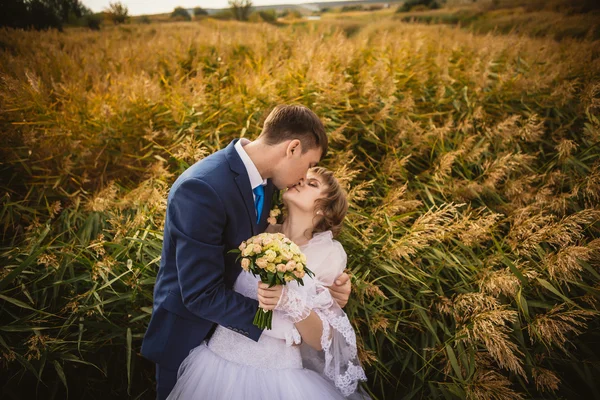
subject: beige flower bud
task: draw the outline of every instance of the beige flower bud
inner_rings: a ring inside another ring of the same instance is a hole
[[[247,258],[243,258],[241,262],[241,266],[245,271],[249,271],[250,264],[250,260]]]
[[[262,257],[259,257],[255,262],[256,265],[263,269],[265,269],[268,265],[268,261],[266,258]]]
[[[288,271],[292,271],[294,270],[296,266],[296,262],[292,260],[290,261],[288,261],[286,265],[286,270]]]

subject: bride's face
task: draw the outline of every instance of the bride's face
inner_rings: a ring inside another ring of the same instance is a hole
[[[282,199],[290,213],[295,209],[303,212],[301,213],[315,215],[315,201],[324,196],[324,191],[326,187],[319,176],[310,171],[308,171],[306,180],[302,180],[297,184],[291,187],[283,193]]]

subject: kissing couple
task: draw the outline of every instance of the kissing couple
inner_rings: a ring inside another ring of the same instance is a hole
[[[141,355],[156,363],[157,399],[280,399],[284,400],[370,398],[358,384],[367,378],[358,360],[355,333],[343,309],[349,299],[351,288],[349,277],[345,272],[347,256],[340,242],[335,239],[341,228],[348,209],[346,194],[331,171],[315,166],[327,153],[328,141],[323,123],[313,111],[301,105],[278,105],[265,119],[262,132],[256,140],[235,139],[228,146],[197,162],[180,175],[171,188],[168,197],[161,262],[155,285],[152,316],[142,344]],[[252,274],[244,271],[232,250],[251,237],[265,232],[282,233],[297,245],[306,258],[306,267],[314,273],[312,279],[306,275],[303,286],[294,281],[270,287]],[[264,310],[273,310],[272,329],[260,329],[252,323],[259,306]],[[269,215],[273,201],[280,191],[286,213],[283,223],[277,225]]]

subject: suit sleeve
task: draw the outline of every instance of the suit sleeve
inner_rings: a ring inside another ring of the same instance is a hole
[[[223,238],[227,221],[227,217],[220,198],[211,186],[199,179],[187,179],[176,188],[167,210],[171,223],[171,239],[176,247],[176,265],[178,272],[179,285],[183,302],[188,310],[199,317],[211,321],[245,335],[256,341],[260,338],[262,331],[252,323],[259,304],[256,300],[244,296],[226,287],[224,281],[224,248]]]

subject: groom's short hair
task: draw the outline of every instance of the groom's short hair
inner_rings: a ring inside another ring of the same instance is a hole
[[[274,145],[287,140],[299,139],[302,144],[302,152],[303,154],[310,149],[320,147],[322,151],[321,158],[324,158],[328,149],[328,140],[323,123],[315,113],[306,106],[295,104],[290,105],[278,105],[271,111],[265,120],[263,126],[263,130],[260,136],[264,137],[267,144]]]

